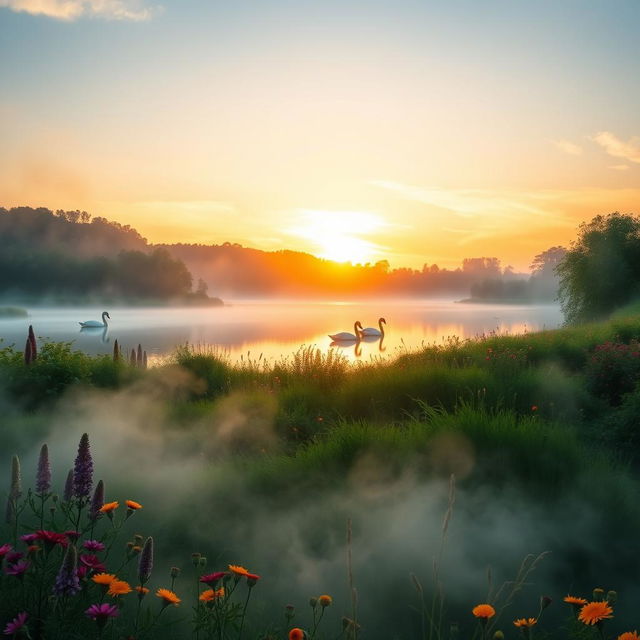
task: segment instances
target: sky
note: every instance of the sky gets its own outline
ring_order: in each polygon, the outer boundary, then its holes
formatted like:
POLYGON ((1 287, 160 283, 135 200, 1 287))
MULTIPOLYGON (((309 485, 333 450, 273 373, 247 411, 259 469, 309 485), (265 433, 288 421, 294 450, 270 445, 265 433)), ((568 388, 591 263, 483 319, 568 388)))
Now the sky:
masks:
POLYGON ((0 206, 35 206, 84 210, 135 227, 152 242, 237 243, 266 250, 295 249, 332 259, 359 262, 389 261, 393 267, 457 266, 464 257, 494 256, 522 271, 537 253, 557 244, 570 245, 581 222, 611 211, 640 213, 640 5, 636 0, 234 0, 0 0, 0 206))

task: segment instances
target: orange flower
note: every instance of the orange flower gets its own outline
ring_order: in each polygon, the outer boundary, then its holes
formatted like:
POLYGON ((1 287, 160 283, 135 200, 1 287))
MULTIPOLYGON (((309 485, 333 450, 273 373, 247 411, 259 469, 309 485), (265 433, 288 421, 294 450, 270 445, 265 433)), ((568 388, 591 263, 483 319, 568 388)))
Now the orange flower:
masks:
POLYGON ((582 606, 588 603, 586 599, 567 595, 563 600, 568 603, 574 605, 580 605, 582 606))
POLYGON ((156 596, 160 598, 164 601, 164 606, 171 604, 177 605, 182 601, 175 593, 167 589, 161 588, 156 591, 156 596))
POLYGON ((523 618, 521 619, 517 619, 514 621, 514 625, 521 628, 529 628, 537 624, 537 619, 535 618, 529 618, 527 619, 523 618))
POLYGON ((222 587, 216 590, 212 589, 208 589, 202 592, 199 597, 199 600, 203 602, 211 602, 218 598, 224 597, 225 592, 224 587, 222 587))
POLYGON ((318 599, 319 604, 323 607, 326 607, 332 604, 332 597, 328 595, 320 595, 318 599))
POLYGON ((129 509, 133 510, 137 510, 143 508, 141 504, 132 500, 126 500, 125 503, 128 508, 129 509))
POLYGON ((107 503, 102 506, 99 510, 101 513, 110 513, 112 512, 119 507, 119 503, 116 501, 108 503, 107 503))
POLYGON ((487 620, 495 615, 495 609, 491 605, 487 604, 480 604, 475 607, 472 610, 473 615, 477 618, 487 620))
POLYGON ((639 640, 638 632, 636 631, 632 631, 634 632, 625 632, 618 636, 617 640, 639 640))
POLYGON ((303 630, 299 628, 294 628, 290 630, 289 635, 289 640, 304 640, 305 636, 305 634, 303 630))
POLYGON ((115 574, 100 573, 92 576, 92 581, 97 584, 104 585, 110 585, 116 578, 115 574))
POLYGON ((613 610, 606 601, 594 601, 583 606, 578 616, 578 619, 585 624, 589 625, 593 625, 601 622, 602 620, 612 618, 613 610))
POLYGON ((228 565, 229 570, 237 576, 248 576, 249 574, 248 570, 241 566, 232 565, 228 565))
POLYGON ((109 584, 109 588, 107 594, 111 596, 118 596, 126 594, 132 591, 131 586, 125 581, 115 579, 109 584))
POLYGON ((149 594, 149 589, 143 586, 137 585, 139 586, 135 586, 135 589, 138 593, 140 597, 144 597, 148 592, 149 594))

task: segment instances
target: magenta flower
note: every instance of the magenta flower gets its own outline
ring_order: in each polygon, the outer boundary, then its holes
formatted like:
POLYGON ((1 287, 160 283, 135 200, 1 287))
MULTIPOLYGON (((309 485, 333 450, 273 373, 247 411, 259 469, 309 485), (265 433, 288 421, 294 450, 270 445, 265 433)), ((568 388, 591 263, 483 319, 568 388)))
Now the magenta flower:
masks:
POLYGON ((96 540, 85 540, 82 545, 86 550, 96 552, 102 551, 105 549, 105 545, 101 542, 96 540))
POLYGON ((49 550, 55 545, 57 544, 64 547, 67 547, 68 541, 65 535, 60 533, 44 530, 40 530, 36 532, 37 540, 41 540, 45 543, 45 547, 49 550))
POLYGON ((11 545, 7 543, 1 546, 0 547, 0 559, 2 558, 10 552, 11 552, 13 548, 12 545, 11 545))
POLYGON ((98 572, 102 572, 105 570, 105 566, 96 555, 92 554, 82 554, 79 558, 81 563, 88 568, 98 572))
POLYGON ((8 575, 12 575, 18 578, 22 578, 30 566, 29 562, 24 560, 20 560, 14 564, 10 565, 5 568, 5 573, 8 575))
POLYGON ((86 566, 82 565, 78 567, 76 573, 78 578, 81 580, 85 579, 89 570, 86 566))
POLYGON ((200 582, 205 583, 209 586, 212 587, 221 579, 228 573, 224 571, 219 571, 213 573, 201 576, 200 582))
POLYGON ((40 539, 39 538, 37 533, 31 533, 29 534, 25 534, 20 536, 20 540, 21 540, 27 544, 30 544, 36 540, 40 539))
POLYGON ((119 616, 119 611, 117 605, 111 605, 107 603, 101 604, 92 604, 85 612, 85 614, 97 623, 99 627, 103 627, 108 622, 109 618, 113 618, 119 616))
POLYGON ((4 630, 4 635, 11 635, 15 636, 24 626, 27 620, 28 616, 27 612, 22 612, 17 615, 12 621, 7 624, 4 630))
POLYGON ((8 564, 13 564, 24 557, 24 554, 20 552, 14 552, 11 552, 6 555, 6 560, 8 564))

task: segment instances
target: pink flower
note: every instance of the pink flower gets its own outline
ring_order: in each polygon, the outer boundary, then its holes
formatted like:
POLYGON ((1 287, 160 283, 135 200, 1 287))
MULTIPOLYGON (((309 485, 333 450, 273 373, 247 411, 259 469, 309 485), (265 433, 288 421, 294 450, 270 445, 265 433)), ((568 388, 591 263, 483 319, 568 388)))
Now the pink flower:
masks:
POLYGON ((42 540, 47 548, 50 549, 56 544, 62 546, 66 548, 68 544, 68 541, 65 535, 60 533, 44 530, 40 530, 36 532, 37 540, 42 540))
POLYGON ((79 556, 79 558, 81 563, 88 568, 98 572, 101 572, 105 570, 105 566, 96 555, 90 554, 83 554, 79 556))
POLYGON ((224 571, 220 571, 209 574, 201 576, 200 581, 201 582, 205 583, 209 586, 213 587, 216 583, 228 573, 224 571))
POLYGON ((119 616, 119 611, 117 605, 111 605, 107 603, 101 604, 92 604, 85 612, 85 614, 96 622, 99 627, 103 627, 107 622, 109 618, 113 618, 119 616))
POLYGON ((8 564, 12 564, 17 562, 17 561, 22 559, 25 555, 21 552, 17 552, 13 551, 15 552, 11 552, 6 555, 6 560, 8 564))
POLYGON ((29 534, 25 534, 21 536, 20 537, 21 540, 27 544, 30 544, 39 538, 37 533, 31 533, 29 534))
POLYGON ((85 540, 82 546, 89 551, 96 552, 102 551, 105 549, 105 545, 101 542, 96 540, 85 540))
POLYGON ((0 559, 10 552, 13 548, 10 544, 5 544, 1 546, 0 547, 0 559))
POLYGON ((22 560, 14 564, 10 565, 5 568, 5 573, 8 575, 12 575, 18 578, 22 578, 30 566, 29 562, 22 560))
POLYGON ((17 615, 12 621, 7 624, 4 630, 4 635, 11 635, 15 636, 24 626, 28 617, 27 612, 22 612, 17 615))

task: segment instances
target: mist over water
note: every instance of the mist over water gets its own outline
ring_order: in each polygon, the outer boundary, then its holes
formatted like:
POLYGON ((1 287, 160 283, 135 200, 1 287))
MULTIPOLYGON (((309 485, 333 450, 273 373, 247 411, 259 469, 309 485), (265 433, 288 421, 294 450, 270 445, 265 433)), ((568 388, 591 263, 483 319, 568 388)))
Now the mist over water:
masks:
POLYGON ((140 343, 152 359, 167 355, 186 343, 215 348, 225 352, 232 361, 262 357, 272 361, 296 351, 302 345, 314 345, 324 351, 334 347, 350 359, 392 356, 403 350, 410 350, 454 336, 468 339, 484 333, 520 333, 558 327, 563 320, 559 307, 552 305, 506 305, 458 304, 448 300, 396 301, 385 300, 381 302, 313 303, 258 301, 236 301, 224 307, 198 308, 108 308, 111 320, 107 329, 81 330, 77 322, 100 318, 103 308, 29 308, 29 317, 16 320, 0 320, 0 336, 4 342, 22 348, 28 325, 33 324, 37 336, 56 341, 73 341, 74 347, 90 354, 111 353, 116 338, 122 347, 132 349, 140 343), (360 320, 363 326, 377 328, 379 316, 387 320, 384 341, 374 340, 363 341, 358 347, 350 342, 332 347, 328 335, 342 331, 353 332, 354 321, 360 320))

